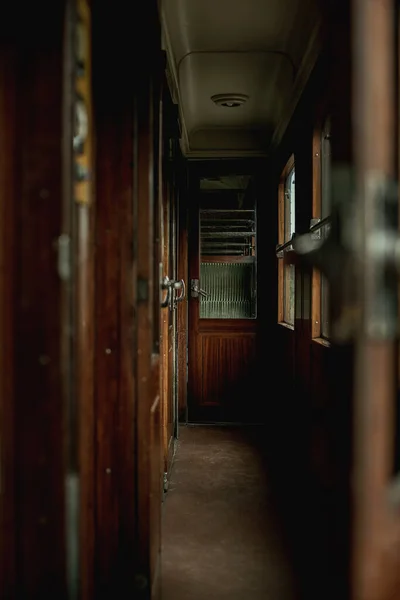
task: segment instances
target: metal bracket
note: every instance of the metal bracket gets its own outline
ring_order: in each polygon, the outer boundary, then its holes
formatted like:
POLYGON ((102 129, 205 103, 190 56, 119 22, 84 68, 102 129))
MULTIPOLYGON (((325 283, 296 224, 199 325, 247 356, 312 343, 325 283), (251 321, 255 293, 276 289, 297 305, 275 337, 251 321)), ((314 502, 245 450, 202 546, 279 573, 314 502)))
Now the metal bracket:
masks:
MULTIPOLYGON (((312 232, 312 239, 315 240, 321 240, 322 236, 322 230, 320 229, 316 230, 318 231, 312 232)), ((321 219, 319 218, 314 218, 310 220, 310 229, 316 225, 320 223, 321 219)))
POLYGON ((398 185, 383 174, 377 173, 371 173, 365 183, 363 191, 365 199, 365 218, 364 235, 358 240, 357 251, 359 262, 361 266, 360 289, 364 298, 363 328, 368 336, 383 339, 394 339, 398 333, 398 291, 400 267, 400 243, 398 213, 398 185))
POLYGON ((276 257, 280 259, 284 258, 284 252, 287 251, 285 252, 293 251, 293 243, 294 239, 298 237, 296 233, 293 233, 291 236, 290 240, 289 240, 284 243, 276 245, 276 257))

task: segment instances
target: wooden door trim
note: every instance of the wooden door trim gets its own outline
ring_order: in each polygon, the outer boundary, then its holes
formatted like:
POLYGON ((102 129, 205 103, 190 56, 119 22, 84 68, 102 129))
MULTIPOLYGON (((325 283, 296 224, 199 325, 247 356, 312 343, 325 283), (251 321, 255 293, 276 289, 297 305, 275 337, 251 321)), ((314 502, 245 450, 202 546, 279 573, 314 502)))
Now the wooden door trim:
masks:
MULTIPOLYGON (((354 596, 358 598, 386 598, 398 591, 393 573, 385 568, 388 541, 393 539, 393 528, 399 529, 400 517, 387 509, 387 490, 393 468, 394 412, 397 378, 397 346, 391 339, 380 340, 369 333, 366 326, 360 324, 356 345, 354 404, 353 538, 352 577, 354 596)), ((352 14, 353 60, 355 65, 359 56, 363 60, 353 72, 353 107, 358 116, 357 126, 353 131, 354 158, 357 192, 355 210, 363 218, 359 220, 360 234, 364 243, 373 231, 371 208, 368 202, 368 186, 378 174, 393 178, 395 169, 394 126, 394 32, 392 16, 393 1, 387 0, 370 4, 354 0, 352 14)), ((377 291, 370 283, 369 262, 360 274, 358 284, 358 303, 368 322, 368 303, 375 300, 377 291)), ((400 543, 399 537, 391 552, 398 551, 400 543)), ((397 557, 397 572, 400 565, 397 557)))

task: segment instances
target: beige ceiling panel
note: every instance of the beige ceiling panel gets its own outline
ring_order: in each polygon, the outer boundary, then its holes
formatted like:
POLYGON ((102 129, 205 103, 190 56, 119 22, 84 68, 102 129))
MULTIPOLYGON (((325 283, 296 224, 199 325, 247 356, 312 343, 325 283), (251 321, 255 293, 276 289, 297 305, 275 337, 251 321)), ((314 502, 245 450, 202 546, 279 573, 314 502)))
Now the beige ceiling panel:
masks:
POLYGON ((248 127, 254 129, 258 127, 269 127, 277 123, 285 106, 285 101, 290 94, 293 83, 293 66, 282 54, 264 52, 252 53, 211 52, 213 53, 191 53, 181 61, 179 71, 179 84, 186 126, 189 136, 198 129, 227 128, 239 128, 248 127), (219 94, 240 94, 247 98, 243 105, 232 108, 228 108, 214 104, 212 97, 219 94))
POLYGON ((275 49, 284 50, 286 42, 290 41, 290 35, 296 20, 299 5, 309 4, 310 0, 277 0, 162 0, 162 7, 163 15, 170 37, 173 42, 175 59, 177 63, 189 52, 196 50, 252 50, 275 49))
POLYGON ((251 152, 258 151, 262 153, 266 152, 271 139, 272 132, 269 128, 261 127, 257 129, 241 128, 232 128, 220 129, 216 128, 210 129, 204 128, 191 133, 189 137, 190 151, 211 151, 246 152, 251 152))
POLYGON ((185 155, 210 155, 262 153, 281 138, 315 61, 319 42, 320 0, 160 0, 160 10, 170 78, 173 83, 173 95, 179 105, 182 130, 181 147, 185 155), (248 99, 241 105, 229 108, 215 104, 211 98, 219 94, 242 95, 248 99))

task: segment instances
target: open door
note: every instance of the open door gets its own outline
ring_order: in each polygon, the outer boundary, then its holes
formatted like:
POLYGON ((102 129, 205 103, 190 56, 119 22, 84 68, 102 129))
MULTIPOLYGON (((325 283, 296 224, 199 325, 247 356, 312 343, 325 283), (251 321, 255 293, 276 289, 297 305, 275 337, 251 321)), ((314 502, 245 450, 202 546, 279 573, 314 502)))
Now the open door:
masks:
POLYGON ((398 280, 397 273, 399 265, 395 258, 395 250, 399 244, 398 228, 399 210, 398 192, 394 184, 396 176, 396 132, 395 110, 396 52, 395 45, 396 11, 395 0, 372 2, 365 0, 353 0, 352 21, 353 102, 354 196, 354 220, 356 231, 353 247, 356 278, 355 298, 360 311, 355 334, 354 397, 353 426, 354 436, 352 486, 352 547, 351 582, 352 598, 359 600, 383 600, 398 597, 400 587, 400 479, 395 467, 395 409, 398 384, 398 280))
MULTIPOLYGON (((337 347, 344 343, 353 349, 353 385, 346 417, 335 422, 335 435, 340 448, 342 477, 337 485, 341 506, 336 512, 338 536, 343 538, 340 551, 337 546, 331 562, 340 565, 326 598, 340 597, 352 600, 389 600, 399 597, 400 581, 400 465, 397 439, 399 371, 398 358, 399 306, 399 203, 398 190, 394 182, 398 177, 398 139, 395 104, 398 97, 398 62, 396 56, 397 3, 393 0, 353 0, 328 2, 327 22, 330 30, 331 72, 336 93, 331 95, 333 169, 332 174, 332 222, 328 236, 317 249, 310 234, 297 238, 294 245, 303 255, 308 243, 310 260, 329 278, 332 318, 332 337, 337 347)), ((342 379, 336 400, 339 404, 346 395, 346 382, 342 379)))
POLYGON ((138 96, 136 122, 137 148, 136 162, 137 166, 136 200, 137 222, 137 352, 136 371, 137 393, 137 424, 138 440, 137 463, 138 507, 139 513, 138 558, 139 570, 136 574, 138 591, 140 589, 143 598, 155 599, 160 597, 161 508, 162 498, 162 470, 160 376, 160 319, 158 275, 160 256, 160 245, 159 198, 154 184, 157 176, 158 158, 155 148, 153 134, 157 116, 154 112, 153 94, 154 90, 151 79, 145 77, 138 96))
POLYGON ((186 287, 184 279, 178 279, 177 272, 177 213, 178 185, 176 167, 176 138, 178 134, 177 127, 176 111, 172 102, 165 74, 165 61, 164 59, 162 78, 163 83, 160 108, 159 149, 159 186, 161 217, 162 260, 161 265, 161 284, 163 288, 163 297, 161 303, 161 379, 163 426, 164 478, 164 491, 168 490, 168 483, 175 451, 175 444, 178 434, 178 403, 176 382, 178 377, 177 326, 178 310, 186 304, 186 287))
POLYGON ((254 379, 252 371, 256 352, 257 291, 256 202, 252 173, 236 173, 232 170, 224 173, 210 173, 192 170, 190 188, 189 271, 189 295, 188 418, 188 422, 242 422, 255 419, 247 400, 254 379))
POLYGON ((136 348, 135 374, 137 398, 136 427, 137 436, 136 457, 136 476, 138 516, 137 527, 137 570, 135 574, 137 597, 149 600, 159 600, 161 593, 160 557, 161 553, 161 514, 163 494, 162 400, 160 385, 162 363, 160 357, 161 307, 162 297, 160 267, 162 261, 161 172, 160 162, 161 98, 160 60, 161 54, 161 41, 156 2, 149 2, 141 15, 143 28, 147 33, 144 51, 147 56, 146 62, 139 66, 135 82, 136 96, 134 136, 134 180, 135 198, 134 202, 135 236, 134 252, 137 266, 135 274, 136 301, 135 312, 136 348))
POLYGON ((176 332, 177 324, 177 313, 179 304, 186 299, 186 286, 184 280, 177 280, 176 256, 176 199, 173 181, 166 175, 163 185, 162 210, 163 251, 162 270, 162 286, 165 295, 161 303, 162 310, 161 317, 161 340, 162 374, 161 380, 163 401, 163 435, 164 457, 164 490, 167 491, 170 472, 175 451, 175 443, 178 433, 176 384, 177 374, 176 332))

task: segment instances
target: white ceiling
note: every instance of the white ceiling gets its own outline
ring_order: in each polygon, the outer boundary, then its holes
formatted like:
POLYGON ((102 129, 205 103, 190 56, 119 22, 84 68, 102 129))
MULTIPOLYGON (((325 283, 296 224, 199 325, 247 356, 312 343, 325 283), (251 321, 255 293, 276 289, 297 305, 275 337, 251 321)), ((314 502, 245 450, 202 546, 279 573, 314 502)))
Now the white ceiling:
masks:
POLYGON ((182 131, 181 147, 185 156, 194 157, 265 155, 281 138, 318 55, 320 44, 319 0, 160 0, 160 12, 164 43, 168 59, 167 73, 174 100, 179 106, 182 131), (216 94, 242 94, 249 97, 243 105, 232 108, 217 106, 210 98, 216 94))

